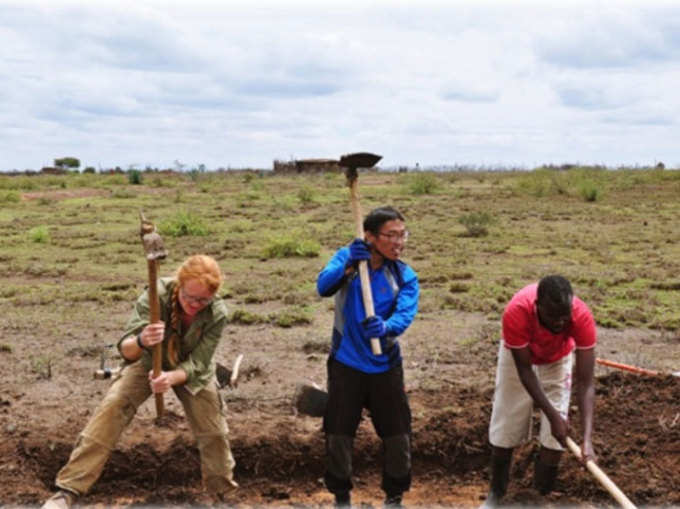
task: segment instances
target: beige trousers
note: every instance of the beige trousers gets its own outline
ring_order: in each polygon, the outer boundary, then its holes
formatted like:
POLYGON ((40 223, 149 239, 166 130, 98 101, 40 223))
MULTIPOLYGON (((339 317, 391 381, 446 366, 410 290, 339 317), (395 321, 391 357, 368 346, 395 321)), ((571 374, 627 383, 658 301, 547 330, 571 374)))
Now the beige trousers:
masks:
MULTIPOLYGON (((513 448, 531 439, 532 425, 533 400, 522 384, 510 349, 506 348, 502 340, 498 356, 494 397, 489 429, 489 440, 492 445, 505 448, 513 448)), ((553 363, 532 366, 547 398, 563 418, 567 418, 570 399, 573 355, 570 354, 553 363)), ((559 442, 552 436, 549 421, 541 411, 539 442, 548 449, 563 450, 559 442)))
MULTIPOLYGON (((147 371, 139 361, 125 367, 114 382, 79 437, 67 463, 57 474, 56 485, 60 488, 69 490, 81 495, 86 494, 99 477, 122 432, 132 419, 138 408, 151 394, 147 371)), ((238 485, 233 480, 234 461, 228 439, 228 429, 224 406, 215 383, 209 383, 206 388, 193 395, 183 386, 172 388, 183 406, 188 422, 196 440, 200 455, 203 483, 206 490, 213 492, 224 492, 238 485)))

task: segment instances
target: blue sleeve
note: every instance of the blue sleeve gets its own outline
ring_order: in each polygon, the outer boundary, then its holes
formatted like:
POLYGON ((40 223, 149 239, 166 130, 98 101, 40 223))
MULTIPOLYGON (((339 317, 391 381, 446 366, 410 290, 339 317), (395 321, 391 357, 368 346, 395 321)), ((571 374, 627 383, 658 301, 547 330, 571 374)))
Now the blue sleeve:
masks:
POLYGON ((345 270, 347 261, 349 258, 349 247, 343 247, 338 250, 324 268, 320 272, 317 278, 317 290, 320 296, 325 297, 332 296, 340 287, 345 277, 345 270))
POLYGON ((390 334, 397 336, 402 334, 411 324, 417 312, 419 296, 419 285, 416 273, 409 267, 405 265, 403 276, 404 282, 398 294, 395 309, 390 318, 386 320, 386 325, 390 334))

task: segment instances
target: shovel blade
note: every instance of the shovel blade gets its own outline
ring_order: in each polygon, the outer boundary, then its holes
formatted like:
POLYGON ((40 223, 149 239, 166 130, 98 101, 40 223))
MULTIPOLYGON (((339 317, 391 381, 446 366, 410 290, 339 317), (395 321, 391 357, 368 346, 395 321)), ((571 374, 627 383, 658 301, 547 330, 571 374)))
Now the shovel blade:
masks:
POLYGON ((294 407, 298 413, 314 417, 323 417, 328 401, 328 393, 317 386, 316 384, 304 382, 297 385, 295 392, 293 401, 294 407))
POLYGON ((347 154, 340 157, 339 164, 340 166, 348 168, 369 168, 374 166, 382 157, 382 156, 366 152, 360 152, 358 153, 347 154))

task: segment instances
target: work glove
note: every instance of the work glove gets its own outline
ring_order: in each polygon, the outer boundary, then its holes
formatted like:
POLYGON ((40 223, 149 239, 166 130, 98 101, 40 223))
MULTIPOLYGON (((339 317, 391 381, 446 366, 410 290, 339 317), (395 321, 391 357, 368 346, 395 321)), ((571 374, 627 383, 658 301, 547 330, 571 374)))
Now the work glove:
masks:
POLYGON ((387 334, 387 327, 385 321, 381 317, 377 316, 373 316, 366 319, 362 322, 362 326, 366 337, 371 338, 381 338, 387 334))
POLYGON ((364 240, 356 238, 349 246, 350 256, 347 265, 353 265, 358 262, 362 260, 369 260, 371 256, 370 250, 368 244, 364 240))

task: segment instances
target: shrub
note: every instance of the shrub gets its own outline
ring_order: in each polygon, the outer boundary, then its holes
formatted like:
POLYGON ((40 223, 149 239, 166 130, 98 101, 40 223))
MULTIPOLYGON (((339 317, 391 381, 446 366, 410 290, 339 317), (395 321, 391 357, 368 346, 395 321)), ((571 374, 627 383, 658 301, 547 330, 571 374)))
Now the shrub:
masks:
POLYGON ((459 223, 463 225, 466 229, 468 236, 477 237, 485 236, 489 233, 487 228, 492 222, 492 218, 488 212, 473 212, 459 217, 459 223))
POLYGON ((41 225, 30 229, 28 233, 29 237, 32 242, 41 243, 45 243, 49 242, 49 233, 47 225, 41 225))
POLYGON ((284 236, 271 239, 268 243, 264 250, 263 256, 267 259, 275 258, 298 257, 317 257, 320 252, 320 247, 319 243, 311 239, 302 239, 291 236, 284 236))
POLYGON ((20 196, 19 192, 15 191, 8 191, 0 193, 0 203, 16 203, 20 201, 20 196))
POLYGON ((301 203, 308 204, 314 202, 316 197, 316 193, 314 189, 308 186, 303 186, 297 191, 297 196, 301 203))
POLYGON ((161 222, 159 226, 159 230, 161 234, 168 235, 173 237, 188 236, 203 236, 208 235, 209 231, 200 218, 190 212, 182 211, 178 211, 174 216, 161 222))
POLYGON ((601 195, 601 191, 599 187, 593 182, 589 180, 585 180, 579 184, 579 193, 584 200, 588 202, 596 202, 601 195))
POLYGON ((141 171, 136 169, 132 169, 128 171, 128 181, 130 184, 137 185, 141 185, 143 181, 143 176, 141 171))
POLYGON ((416 173, 410 180, 408 188, 411 193, 417 195, 432 194, 440 187, 440 183, 435 175, 431 173, 416 173))
POLYGON ((83 170, 83 173, 88 174, 92 174, 96 173, 95 167, 89 166, 83 170))

